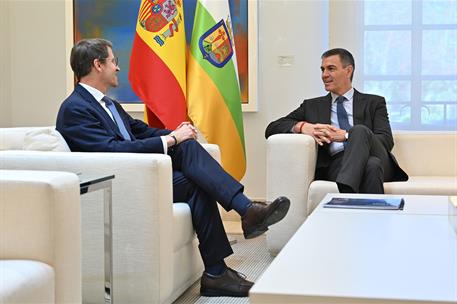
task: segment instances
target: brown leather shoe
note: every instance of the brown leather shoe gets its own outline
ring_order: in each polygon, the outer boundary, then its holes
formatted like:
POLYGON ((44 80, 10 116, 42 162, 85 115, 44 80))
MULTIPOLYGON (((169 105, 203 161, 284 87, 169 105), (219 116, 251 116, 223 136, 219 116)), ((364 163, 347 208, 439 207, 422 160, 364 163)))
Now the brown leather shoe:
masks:
POLYGON ((278 222, 284 218, 288 211, 290 206, 290 200, 285 197, 279 197, 269 204, 258 202, 253 202, 251 206, 248 209, 246 213, 242 218, 242 227, 245 239, 250 239, 258 236, 262 234, 268 230, 268 226, 272 225, 278 222))
POLYGON ((201 282, 200 293, 202 296, 213 297, 229 296, 232 297, 247 297, 250 289, 254 283, 247 280, 244 275, 232 269, 227 267, 221 275, 217 276, 211 275, 205 272, 204 271, 201 278, 201 282))

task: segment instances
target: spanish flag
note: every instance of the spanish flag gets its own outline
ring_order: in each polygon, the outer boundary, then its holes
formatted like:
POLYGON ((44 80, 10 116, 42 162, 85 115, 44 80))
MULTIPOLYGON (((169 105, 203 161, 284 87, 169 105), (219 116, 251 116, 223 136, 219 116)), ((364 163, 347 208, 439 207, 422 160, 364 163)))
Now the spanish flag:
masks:
POLYGON ((152 126, 170 129, 174 129, 182 122, 187 120, 186 107, 186 49, 184 19, 182 0, 142 0, 140 5, 130 61, 129 79, 133 90, 146 105, 148 122, 152 126))
POLYGON ((188 64, 187 77, 187 101, 188 115, 209 143, 217 144, 220 148, 222 164, 225 170, 229 172, 233 177, 239 180, 245 175, 246 165, 243 121, 242 119, 241 102, 234 41, 228 0, 197 0, 188 64))

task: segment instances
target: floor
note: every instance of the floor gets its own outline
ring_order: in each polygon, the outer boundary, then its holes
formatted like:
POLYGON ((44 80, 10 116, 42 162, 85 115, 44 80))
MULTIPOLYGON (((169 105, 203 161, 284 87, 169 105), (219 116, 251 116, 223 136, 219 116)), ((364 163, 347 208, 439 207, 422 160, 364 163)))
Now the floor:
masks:
MULTIPOLYGON (((224 224, 229 235, 229 239, 235 242, 232 246, 234 254, 225 260, 228 266, 246 275, 249 280, 254 281, 261 275, 270 264, 274 258, 268 252, 266 244, 266 238, 265 234, 254 239, 248 240, 244 239, 241 233, 240 222, 229 223, 225 222, 224 224)), ((174 304, 189 304, 193 303, 204 304, 234 304, 249 303, 249 298, 217 297, 200 297, 199 290, 200 286, 200 282, 198 281, 188 289, 183 295, 174 302, 174 304)))

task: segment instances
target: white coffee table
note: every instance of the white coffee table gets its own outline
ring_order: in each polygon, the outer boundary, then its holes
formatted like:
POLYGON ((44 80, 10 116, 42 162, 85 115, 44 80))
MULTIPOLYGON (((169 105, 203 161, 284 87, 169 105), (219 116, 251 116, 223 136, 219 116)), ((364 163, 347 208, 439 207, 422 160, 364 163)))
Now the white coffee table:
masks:
MULTIPOLYGON (((400 196, 406 199, 404 211, 349 210, 322 208, 322 202, 303 224, 251 289, 250 303, 384 303, 457 303, 457 236, 449 224, 448 213, 448 197, 440 196, 400 196)), ((326 202, 333 196, 343 197, 352 195, 335 194, 326 196, 323 201, 326 202)), ((380 197, 376 195, 355 195, 365 197, 380 197)))

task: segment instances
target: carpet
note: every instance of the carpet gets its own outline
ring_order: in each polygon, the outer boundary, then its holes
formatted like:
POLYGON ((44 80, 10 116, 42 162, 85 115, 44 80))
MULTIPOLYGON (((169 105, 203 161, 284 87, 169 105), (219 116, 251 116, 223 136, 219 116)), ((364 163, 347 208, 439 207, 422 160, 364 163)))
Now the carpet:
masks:
MULTIPOLYGON (((228 266, 246 275, 248 280, 255 281, 265 270, 269 266, 273 259, 268 252, 266 242, 266 236, 263 235, 251 240, 246 240, 241 234, 229 234, 229 240, 236 240, 236 243, 232 245, 234 253, 225 260, 228 266)), ((201 297, 199 292, 200 288, 200 279, 184 293, 173 303, 176 304, 191 304, 195 303, 200 304, 234 304, 249 303, 249 298, 221 297, 201 297)))

